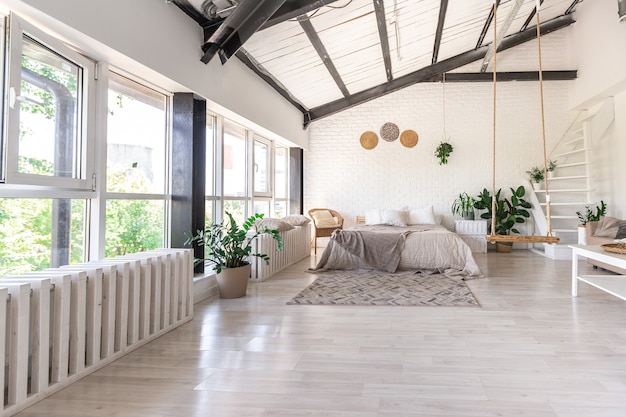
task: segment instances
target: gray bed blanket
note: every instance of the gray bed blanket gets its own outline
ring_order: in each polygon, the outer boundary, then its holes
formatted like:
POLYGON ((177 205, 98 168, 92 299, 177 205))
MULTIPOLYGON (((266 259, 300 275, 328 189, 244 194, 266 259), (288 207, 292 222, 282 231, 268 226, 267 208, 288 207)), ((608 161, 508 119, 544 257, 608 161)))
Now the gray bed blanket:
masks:
MULTIPOLYGON (((345 250, 361 259, 367 264, 373 268, 383 270, 389 272, 395 272, 399 263, 402 250, 404 246, 406 237, 411 232, 407 231, 399 233, 377 233, 364 231, 344 230, 336 230, 330 238, 345 250)), ((320 261, 317 265, 324 265, 324 262, 320 261)))

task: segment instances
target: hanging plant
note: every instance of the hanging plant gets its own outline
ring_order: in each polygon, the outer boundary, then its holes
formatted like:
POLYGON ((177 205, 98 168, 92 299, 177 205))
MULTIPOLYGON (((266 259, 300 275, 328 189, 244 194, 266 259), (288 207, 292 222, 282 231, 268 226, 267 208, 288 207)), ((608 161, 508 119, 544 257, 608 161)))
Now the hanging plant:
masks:
POLYGON ((450 143, 446 142, 441 142, 438 146, 435 151, 435 155, 439 160, 439 164, 442 165, 447 164, 449 156, 453 151, 453 147, 450 143))

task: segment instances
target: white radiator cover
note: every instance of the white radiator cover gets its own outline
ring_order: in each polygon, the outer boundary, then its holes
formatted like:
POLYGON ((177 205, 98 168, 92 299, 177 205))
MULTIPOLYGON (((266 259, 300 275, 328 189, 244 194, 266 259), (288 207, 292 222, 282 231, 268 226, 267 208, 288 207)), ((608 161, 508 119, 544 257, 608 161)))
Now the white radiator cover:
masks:
POLYGON ((193 251, 189 249, 160 249, 120 257, 67 266, 21 275, 0 278, 0 359, 2 363, 0 400, 0 416, 10 416, 193 318, 193 251))
POLYGON ((270 258, 269 264, 257 257, 252 257, 251 262, 252 266, 251 279, 261 281, 310 255, 311 249, 311 226, 309 224, 302 226, 295 226, 294 229, 280 233, 283 240, 283 249, 277 252, 277 242, 268 234, 262 234, 252 242, 253 246, 253 253, 262 253, 267 254, 270 258))

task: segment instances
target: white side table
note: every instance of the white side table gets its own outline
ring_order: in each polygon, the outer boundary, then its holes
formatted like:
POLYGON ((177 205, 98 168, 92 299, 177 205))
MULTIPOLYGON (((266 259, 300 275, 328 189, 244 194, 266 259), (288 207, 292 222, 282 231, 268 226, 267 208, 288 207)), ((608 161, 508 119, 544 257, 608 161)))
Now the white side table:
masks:
POLYGON ((462 240, 468 244, 473 253, 487 253, 487 242, 486 238, 487 232, 487 220, 455 220, 455 232, 460 236, 462 240))

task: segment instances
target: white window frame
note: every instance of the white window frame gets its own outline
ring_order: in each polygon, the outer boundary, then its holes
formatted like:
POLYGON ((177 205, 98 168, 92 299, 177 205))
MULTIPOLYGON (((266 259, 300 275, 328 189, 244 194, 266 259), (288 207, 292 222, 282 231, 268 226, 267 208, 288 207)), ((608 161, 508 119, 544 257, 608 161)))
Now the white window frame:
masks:
POLYGON ((273 142, 260 136, 255 134, 252 140, 252 156, 251 160, 252 162, 252 178, 251 187, 253 191, 253 197, 264 197, 271 198, 273 194, 274 169, 274 163, 273 159, 274 157, 273 142), (267 146, 267 176, 266 180, 267 184, 267 191, 260 191, 255 189, 256 183, 257 168, 256 165, 256 141, 266 146, 267 146))
POLYGON ((77 190, 95 190, 95 147, 94 140, 95 134, 96 72, 97 68, 96 63, 83 56, 56 39, 48 35, 11 12, 9 19, 8 60, 6 77, 7 81, 8 100, 5 113, 5 126, 4 183, 11 184, 32 185, 62 187, 77 190), (20 128, 19 123, 20 107, 16 103, 21 91, 21 61, 24 36, 27 36, 37 43, 79 66, 82 71, 82 77, 81 96, 79 100, 80 121, 79 134, 81 148, 79 158, 80 163, 79 174, 80 178, 54 177, 41 175, 20 173, 18 169, 19 137, 20 128))

